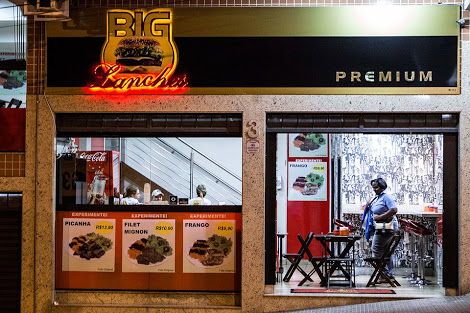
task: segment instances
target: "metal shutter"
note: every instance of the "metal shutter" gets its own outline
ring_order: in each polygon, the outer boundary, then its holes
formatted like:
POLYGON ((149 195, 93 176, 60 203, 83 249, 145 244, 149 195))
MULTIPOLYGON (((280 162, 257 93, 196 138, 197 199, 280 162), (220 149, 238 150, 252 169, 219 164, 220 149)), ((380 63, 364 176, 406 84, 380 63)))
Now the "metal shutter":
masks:
POLYGON ((21 294, 21 228, 22 194, 12 194, 0 193, 0 284, 0 312, 11 313, 20 312, 21 294))
POLYGON ((136 137, 143 136, 166 137, 164 136, 179 137, 209 137, 213 136, 224 137, 240 137, 242 133, 242 114, 225 114, 221 113, 213 114, 191 113, 184 114, 164 113, 159 114, 155 113, 121 114, 106 114, 86 113, 80 114, 64 113, 60 113, 56 115, 57 137, 81 136, 84 137, 122 137, 129 136, 136 137))
POLYGON ((458 132, 459 116, 457 113, 333 113, 329 114, 321 113, 317 114, 311 113, 269 113, 267 116, 267 132, 278 132, 282 133, 299 132, 311 132, 314 128, 314 132, 345 133, 351 132, 360 133, 454 133, 458 132))

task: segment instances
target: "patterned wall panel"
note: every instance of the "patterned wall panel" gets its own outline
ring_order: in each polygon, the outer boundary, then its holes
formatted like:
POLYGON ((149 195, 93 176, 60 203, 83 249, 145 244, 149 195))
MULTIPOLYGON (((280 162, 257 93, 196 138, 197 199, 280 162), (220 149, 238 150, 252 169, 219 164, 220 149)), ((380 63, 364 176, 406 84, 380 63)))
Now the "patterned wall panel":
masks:
POLYGON ((333 155, 341 160, 341 208, 350 205, 357 205, 358 209, 361 204, 365 204, 373 195, 370 182, 374 178, 381 177, 385 179, 389 187, 386 191, 395 195, 398 205, 417 206, 423 208, 425 204, 431 203, 442 206, 443 195, 442 186, 443 171, 442 136, 436 135, 374 135, 352 134, 332 135, 333 155))
MULTIPOLYGON (((443 168, 443 135, 375 135, 353 134, 332 135, 332 156, 336 159, 341 161, 335 169, 335 176, 339 178, 340 198, 335 203, 336 208, 342 208, 353 205, 357 210, 373 196, 370 180, 377 177, 385 178, 389 186, 388 192, 393 194, 397 200, 397 205, 400 214, 400 207, 413 207, 423 210, 425 204, 430 203, 442 206, 443 198, 442 182, 443 168)), ((427 218, 401 213, 399 217, 405 219, 411 219, 425 226, 432 234, 424 237, 425 264, 427 268, 433 268, 436 260, 443 251, 437 244, 437 218, 427 218)), ((397 267, 410 268, 417 265, 412 261, 418 255, 417 244, 420 238, 401 230, 403 238, 395 252, 394 265, 397 267)), ((356 243, 356 265, 360 267, 368 266, 364 259, 371 255, 370 244, 363 239, 356 243)), ((342 218, 348 221, 357 228, 359 233, 363 235, 360 222, 362 214, 354 213, 345 213, 342 218)))

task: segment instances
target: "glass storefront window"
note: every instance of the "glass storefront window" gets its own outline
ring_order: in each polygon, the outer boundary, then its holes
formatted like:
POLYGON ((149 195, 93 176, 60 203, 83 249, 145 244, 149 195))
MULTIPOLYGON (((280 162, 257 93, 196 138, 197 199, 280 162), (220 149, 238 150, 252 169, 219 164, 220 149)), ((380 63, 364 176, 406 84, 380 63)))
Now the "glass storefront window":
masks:
MULTIPOLYGON (((26 33, 26 19, 22 14, 21 8, 14 6, 13 10, 1 10, 0 15, 0 134, 0 154, 2 154, 2 159, 9 158, 15 160, 13 166, 5 162, 0 162, 0 176, 24 176, 24 155, 20 153, 25 151, 26 105, 26 33), (20 167, 21 171, 17 171, 20 167)), ((0 1, 6 7, 10 7, 11 3, 7 1, 0 1)))
POLYGON ((185 138, 173 137, 163 138, 153 137, 139 138, 124 137, 120 138, 57 138, 58 163, 58 204, 120 204, 127 188, 132 185, 138 188, 140 194, 139 203, 151 204, 153 191, 164 197, 158 199, 164 203, 185 204, 197 196, 197 186, 204 185, 207 193, 205 197, 213 205, 242 205, 241 160, 241 138, 185 138))
POLYGON ((118 137, 108 138, 86 137, 57 138, 56 145, 57 156, 56 267, 56 289, 69 289, 171 291, 241 291, 241 222, 242 184, 241 179, 242 161, 241 138, 173 137, 118 137))

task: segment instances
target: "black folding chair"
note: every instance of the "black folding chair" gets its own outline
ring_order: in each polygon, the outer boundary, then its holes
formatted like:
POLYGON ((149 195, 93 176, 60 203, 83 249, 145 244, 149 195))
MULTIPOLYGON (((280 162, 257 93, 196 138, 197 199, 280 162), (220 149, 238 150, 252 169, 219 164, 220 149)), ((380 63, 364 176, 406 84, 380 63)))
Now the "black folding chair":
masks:
POLYGON ((323 285, 325 281, 325 276, 323 275, 322 266, 324 266, 325 262, 327 258, 324 256, 317 257, 312 255, 312 254, 307 244, 303 239, 301 235, 299 233, 298 238, 308 258, 308 261, 312 264, 313 268, 307 275, 306 277, 304 274, 304 278, 298 285, 298 286, 302 286, 307 280, 312 281, 311 276, 316 272, 320 279, 320 285, 323 285))
POLYGON ((389 263, 390 259, 399 243, 401 239, 401 235, 394 235, 387 244, 385 248, 384 254, 380 258, 376 257, 367 258, 363 259, 374 267, 374 271, 369 280, 366 286, 368 287, 372 285, 375 285, 380 277, 384 278, 392 287, 401 286, 392 274, 386 269, 386 265, 389 263))
MULTIPOLYGON (((300 261, 304 258, 305 252, 305 248, 301 245, 300 249, 299 249, 298 253, 288 254, 289 253, 283 254, 283 257, 287 259, 291 264, 286 273, 283 280, 284 282, 288 282, 290 280, 296 269, 305 277, 309 277, 309 275, 298 265, 300 265, 300 261)), ((310 244, 313 239, 314 234, 312 233, 314 232, 309 232, 307 236, 306 237, 304 242, 307 248, 310 244)), ((300 233, 297 236, 303 239, 300 233)), ((311 281, 313 280, 309 279, 307 280, 311 281)))

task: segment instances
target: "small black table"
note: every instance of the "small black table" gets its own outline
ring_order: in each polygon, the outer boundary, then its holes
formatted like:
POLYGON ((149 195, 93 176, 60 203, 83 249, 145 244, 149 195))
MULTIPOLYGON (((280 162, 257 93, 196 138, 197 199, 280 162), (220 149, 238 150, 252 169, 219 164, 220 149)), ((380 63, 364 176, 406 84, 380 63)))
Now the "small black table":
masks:
MULTIPOLYGON (((344 262, 350 262, 354 272, 354 245, 356 241, 361 239, 361 235, 347 235, 349 236, 328 234, 324 235, 315 235, 314 238, 320 242, 324 250, 327 257, 327 262, 332 262, 332 265, 329 271, 329 273, 325 273, 325 278, 332 274, 335 270, 339 269, 343 274, 347 281, 350 285, 354 286, 353 278, 350 271, 346 270, 341 263, 344 262), (327 243, 340 243, 340 250, 337 256, 334 251, 335 250, 331 250, 327 243), (352 260, 350 256, 350 249, 353 249, 353 255, 352 260), (341 245, 342 242, 345 245, 341 245)), ((326 280, 329 282, 329 279, 326 280)), ((325 285, 325 282, 322 283, 325 285)))

